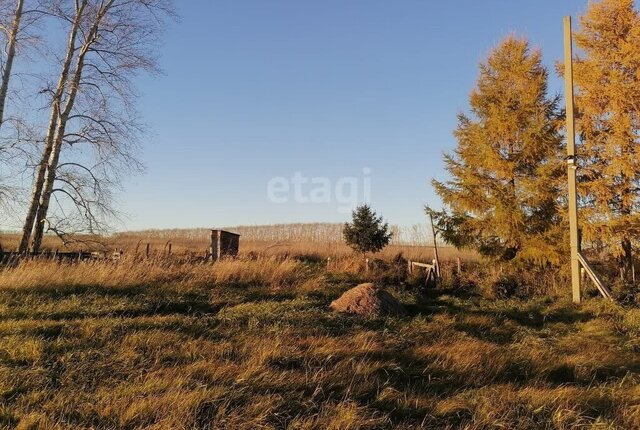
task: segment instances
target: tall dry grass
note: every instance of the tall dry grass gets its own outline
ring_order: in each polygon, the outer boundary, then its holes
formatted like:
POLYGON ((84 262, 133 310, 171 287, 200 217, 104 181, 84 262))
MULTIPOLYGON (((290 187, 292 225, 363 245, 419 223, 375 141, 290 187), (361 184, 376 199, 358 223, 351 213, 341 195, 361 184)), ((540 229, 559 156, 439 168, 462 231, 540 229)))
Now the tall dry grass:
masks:
POLYGON ((168 259, 83 262, 73 265, 48 261, 29 261, 0 271, 0 427, 23 429, 377 429, 456 428, 558 429, 591 428, 631 429, 640 427, 640 311, 594 299, 577 308, 567 300, 540 298, 529 300, 490 300, 468 292, 431 290, 419 297, 397 288, 390 291, 408 308, 406 317, 362 319, 328 312, 328 304, 360 279, 347 266, 324 268, 323 264, 283 257, 261 257, 210 264, 184 264, 168 259))
MULTIPOLYGON (((168 245, 171 244, 171 253, 178 256, 191 255, 202 256, 208 251, 210 243, 208 234, 185 236, 178 234, 172 237, 170 229, 161 235, 147 234, 143 232, 130 234, 124 233, 107 237, 80 237, 78 242, 64 246, 57 237, 46 236, 42 248, 52 250, 84 251, 95 250, 122 250, 127 256, 142 255, 146 252, 147 243, 149 245, 151 254, 156 257, 166 255, 168 251, 168 245)), ((353 256, 354 252, 347 245, 340 241, 325 242, 295 238, 288 240, 250 240, 241 237, 240 246, 240 256, 246 256, 256 254, 262 256, 279 256, 329 258, 339 258, 353 256)), ((410 260, 429 262, 434 258, 433 246, 428 246, 391 244, 374 257, 389 259, 401 254, 410 260)), ((477 261, 480 257, 474 252, 441 245, 439 249, 439 256, 445 261, 460 258, 466 261, 477 261)), ((0 243, 5 251, 15 250, 19 242, 19 236, 15 234, 0 235, 0 243)))
POLYGON ((296 287, 310 276, 310 269, 297 260, 272 257, 262 257, 250 260, 225 260, 211 264, 174 263, 171 259, 141 259, 125 258, 117 262, 91 261, 64 263, 48 260, 24 260, 16 267, 0 269, 0 289, 21 291, 21 289, 50 290, 72 289, 95 286, 110 288, 129 288, 139 286, 160 286, 168 284, 179 284, 185 288, 196 286, 211 286, 234 283, 263 286, 268 288, 289 287, 296 287))

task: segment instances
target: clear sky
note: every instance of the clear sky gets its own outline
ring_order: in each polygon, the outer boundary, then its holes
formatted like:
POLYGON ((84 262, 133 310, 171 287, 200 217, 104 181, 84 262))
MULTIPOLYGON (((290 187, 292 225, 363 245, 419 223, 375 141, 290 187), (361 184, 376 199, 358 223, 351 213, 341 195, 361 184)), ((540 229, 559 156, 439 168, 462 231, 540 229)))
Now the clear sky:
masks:
MULTIPOLYGON (((422 207, 426 203, 440 206, 430 184, 431 177, 446 178, 441 156, 456 145, 452 135, 458 112, 467 110, 467 97, 475 82, 478 62, 504 37, 510 34, 528 36, 533 45, 543 49, 545 63, 551 68, 562 56, 562 16, 583 13, 587 0, 547 0, 525 1, 489 0, 346 0, 178 0, 181 22, 170 26, 162 52, 163 76, 140 79, 140 112, 153 131, 143 142, 146 173, 127 181, 120 208, 129 215, 120 229, 221 226, 296 222, 345 221, 352 195, 361 200, 368 191, 372 206, 391 223, 406 225, 424 222, 422 207)), ((551 91, 560 92, 561 81, 552 73, 551 91)))

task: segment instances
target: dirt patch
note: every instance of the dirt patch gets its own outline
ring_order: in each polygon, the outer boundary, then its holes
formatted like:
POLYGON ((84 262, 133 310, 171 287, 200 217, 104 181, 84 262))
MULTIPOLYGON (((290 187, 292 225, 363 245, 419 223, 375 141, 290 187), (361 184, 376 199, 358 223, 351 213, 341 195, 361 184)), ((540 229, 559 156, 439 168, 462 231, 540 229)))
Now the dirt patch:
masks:
POLYGON ((339 298, 333 301, 330 306, 331 309, 338 312, 350 313, 368 317, 405 315, 406 312, 402 304, 395 299, 391 294, 372 283, 365 283, 357 286, 347 291, 339 298))

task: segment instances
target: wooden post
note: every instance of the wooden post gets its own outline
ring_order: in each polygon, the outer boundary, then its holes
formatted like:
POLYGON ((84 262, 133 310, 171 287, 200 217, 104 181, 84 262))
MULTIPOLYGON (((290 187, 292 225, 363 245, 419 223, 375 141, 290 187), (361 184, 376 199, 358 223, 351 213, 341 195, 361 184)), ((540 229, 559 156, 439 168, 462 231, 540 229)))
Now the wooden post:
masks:
POLYGON ((149 258, 150 252, 150 243, 147 243, 146 246, 146 254, 145 252, 146 258, 149 258))
POLYGON ((457 266, 457 274, 460 275, 462 274, 461 265, 461 261, 460 257, 458 257, 456 258, 457 266))
POLYGON ((564 19, 565 94, 566 109, 567 149, 568 190, 569 194, 568 202, 569 210, 570 239, 571 259, 572 291, 573 303, 581 303, 581 284, 580 275, 578 217, 577 194, 577 169, 575 145, 574 93, 573 82, 573 66, 571 17, 567 15, 564 19))
POLYGON ((437 232, 436 232, 433 220, 433 216, 430 212, 429 215, 430 220, 433 239, 434 255, 434 263, 436 271, 436 277, 439 279, 441 276, 440 268, 438 251, 437 244, 437 232))
POLYGON ((413 271, 413 266, 412 261, 409 260, 408 263, 408 273, 411 275, 413 271))

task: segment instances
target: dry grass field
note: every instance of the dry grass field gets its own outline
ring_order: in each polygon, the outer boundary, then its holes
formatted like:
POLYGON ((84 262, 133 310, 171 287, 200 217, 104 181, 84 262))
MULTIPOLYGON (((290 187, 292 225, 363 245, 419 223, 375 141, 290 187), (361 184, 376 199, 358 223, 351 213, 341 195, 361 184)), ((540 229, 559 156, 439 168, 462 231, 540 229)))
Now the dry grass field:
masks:
POLYGON ((640 157, 640 1, 534 2, 305 2, 145 0, 0 0, 0 218, 0 430, 640 430, 640 157), (112 232, 120 226, 273 220, 345 219, 353 205, 350 221, 112 232), (495 44, 478 63, 476 83, 466 69, 486 44, 495 44), (165 35, 172 43, 161 50, 165 35))
POLYGON ((483 275, 468 262, 466 280, 454 282, 448 274, 442 287, 414 295, 409 285, 400 287, 394 270, 364 275, 358 262, 346 257, 328 268, 325 261, 289 256, 257 256, 208 264, 184 264, 172 259, 101 261, 64 264, 47 261, 26 262, 0 271, 0 428, 34 429, 407 429, 424 428, 507 429, 640 428, 640 312, 594 298, 577 308, 566 298, 537 297, 530 300, 498 300, 483 292, 483 275), (409 309, 406 317, 365 319, 328 312, 329 303, 350 287, 371 278, 383 283, 409 309))
MULTIPOLYGON (((122 233, 107 237, 80 237, 78 241, 65 245, 55 236, 45 236, 42 248, 50 250, 86 251, 91 250, 121 250, 129 256, 145 254, 147 243, 153 256, 161 257, 166 255, 170 242, 172 255, 203 255, 209 248, 210 240, 206 232, 191 235, 164 233, 141 233, 122 233)), ((343 258, 352 256, 353 252, 345 243, 335 238, 329 241, 311 240, 301 237, 295 237, 289 240, 276 237, 271 240, 254 238, 259 235, 250 235, 248 240, 241 238, 240 256, 256 255, 265 256, 302 256, 310 258, 343 258)), ((423 246, 404 244, 391 244, 375 257, 389 259, 401 253, 406 258, 418 261, 431 261, 433 257, 433 248, 427 245, 423 246)), ((456 249, 448 246, 439 246, 440 257, 445 261, 454 260, 458 257, 466 261, 474 261, 479 258, 474 252, 456 249)), ((16 234, 0 234, 0 244, 5 251, 17 250, 20 236, 16 234)))

